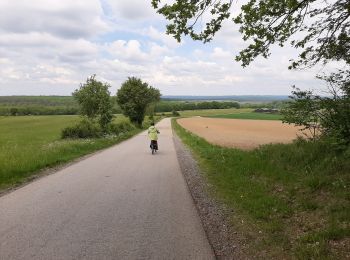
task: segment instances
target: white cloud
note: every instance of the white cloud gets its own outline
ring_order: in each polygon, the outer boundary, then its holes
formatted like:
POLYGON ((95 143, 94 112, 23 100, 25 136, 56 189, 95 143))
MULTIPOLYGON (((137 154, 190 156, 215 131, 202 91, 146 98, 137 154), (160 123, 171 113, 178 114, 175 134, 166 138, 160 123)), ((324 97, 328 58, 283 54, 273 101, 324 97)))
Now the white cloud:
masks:
POLYGON ((0 18, 0 27, 2 31, 13 33, 23 33, 38 32, 50 34, 64 38, 71 38, 90 37, 108 30, 108 24, 101 19, 102 9, 99 0, 73 0, 52 0, 48 1, 44 0, 33 0, 10 1, 0 0, 0 10, 2 10, 0 18))
POLYGON ((147 0, 106 0, 106 3, 111 7, 114 14, 117 18, 121 18, 129 20, 135 20, 152 19, 154 16, 156 11, 153 9, 151 5, 151 1, 147 0))
POLYGON ((291 50, 274 49, 270 60, 258 59, 247 68, 243 69, 239 64, 234 62, 234 55, 245 45, 231 22, 226 24, 213 42, 206 45, 194 43, 190 40, 178 44, 174 39, 164 33, 165 27, 162 21, 151 7, 149 0, 74 0, 30 0, 11 1, 0 0, 0 9, 3 13, 0 17, 0 95, 25 94, 47 94, 68 95, 92 74, 97 74, 98 79, 109 82, 112 86, 112 94, 129 75, 139 77, 160 89, 163 94, 219 95, 230 94, 289 94, 292 83, 302 87, 317 86, 318 82, 313 79, 314 71, 287 71, 290 56, 296 54, 291 50))
POLYGON ((230 52, 226 51, 219 47, 215 47, 211 55, 212 58, 217 59, 226 59, 224 60, 230 59, 230 58, 232 54, 230 52))
POLYGON ((85 61, 95 57, 98 52, 98 46, 90 41, 83 39, 61 39, 46 33, 31 32, 33 33, 21 34, 2 34, 0 38, 0 53, 4 56, 2 57, 12 58, 16 60, 21 58, 24 59, 26 58, 42 60, 53 59, 59 59, 65 62, 70 62, 85 61))
POLYGON ((159 57, 159 58, 164 56, 165 55, 172 54, 173 52, 166 46, 162 46, 152 42, 148 45, 150 45, 150 55, 152 59, 159 57))
POLYGON ((115 57, 119 59, 127 60, 131 62, 142 62, 146 60, 147 58, 147 54, 142 51, 141 48, 141 44, 136 40, 132 40, 126 41, 122 40, 118 40, 109 45, 108 51, 115 57))
POLYGON ((184 40, 180 43, 177 42, 173 37, 168 35, 164 32, 162 32, 156 29, 155 27, 151 26, 146 29, 143 30, 142 33, 143 34, 149 37, 153 40, 159 41, 160 42, 164 44, 168 47, 171 48, 176 48, 184 44, 184 40))

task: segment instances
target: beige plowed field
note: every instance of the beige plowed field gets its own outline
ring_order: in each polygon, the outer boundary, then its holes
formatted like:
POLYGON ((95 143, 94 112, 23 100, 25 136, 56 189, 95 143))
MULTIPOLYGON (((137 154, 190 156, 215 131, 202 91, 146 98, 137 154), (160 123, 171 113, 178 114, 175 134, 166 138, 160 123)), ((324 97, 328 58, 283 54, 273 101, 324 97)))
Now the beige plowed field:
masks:
POLYGON ((253 120, 231 119, 205 118, 203 117, 194 117, 190 118, 183 118, 176 121, 184 128, 204 138, 211 143, 227 147, 235 147, 243 149, 252 149, 264 144, 273 143, 289 143, 299 135, 301 134, 298 127, 292 125, 284 124, 280 121, 264 120, 253 120))

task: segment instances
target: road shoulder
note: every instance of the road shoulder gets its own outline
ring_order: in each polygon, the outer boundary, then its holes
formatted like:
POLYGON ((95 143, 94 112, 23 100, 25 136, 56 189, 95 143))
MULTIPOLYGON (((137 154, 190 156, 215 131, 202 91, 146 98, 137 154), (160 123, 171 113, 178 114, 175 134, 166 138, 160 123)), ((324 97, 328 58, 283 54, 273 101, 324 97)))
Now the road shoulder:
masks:
POLYGON ((181 141, 179 137, 174 132, 174 142, 177 155, 181 170, 188 186, 190 193, 193 199, 200 217, 202 224, 208 238, 209 242, 213 249, 215 254, 218 259, 248 259, 243 253, 241 249, 244 247, 244 241, 234 229, 230 223, 230 213, 232 216, 232 211, 226 208, 223 204, 218 201, 210 194, 211 186, 205 179, 190 151, 181 141))

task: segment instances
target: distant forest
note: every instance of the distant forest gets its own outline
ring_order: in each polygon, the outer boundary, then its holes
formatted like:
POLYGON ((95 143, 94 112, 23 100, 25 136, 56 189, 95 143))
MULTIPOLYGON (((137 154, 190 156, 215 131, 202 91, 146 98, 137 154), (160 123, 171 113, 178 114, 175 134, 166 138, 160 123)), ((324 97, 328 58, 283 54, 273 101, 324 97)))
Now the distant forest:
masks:
POLYGON ((227 96, 162 96, 162 100, 185 101, 199 101, 197 100, 206 101, 225 101, 230 100, 228 101, 245 102, 253 103, 258 102, 267 102, 280 101, 284 101, 289 99, 289 96, 281 95, 229 95, 227 96))
MULTIPOLYGON (((188 110, 213 109, 237 108, 244 107, 250 107, 255 108, 260 107, 279 108, 288 97, 282 96, 198 96, 164 96, 158 103, 153 106, 154 112, 158 113, 188 110)), ((20 115, 74 115, 79 114, 79 108, 76 102, 72 96, 0 96, 0 115, 13 115, 11 116, 20 115)), ((121 109, 113 98, 113 113, 116 114, 121 113, 121 109)))

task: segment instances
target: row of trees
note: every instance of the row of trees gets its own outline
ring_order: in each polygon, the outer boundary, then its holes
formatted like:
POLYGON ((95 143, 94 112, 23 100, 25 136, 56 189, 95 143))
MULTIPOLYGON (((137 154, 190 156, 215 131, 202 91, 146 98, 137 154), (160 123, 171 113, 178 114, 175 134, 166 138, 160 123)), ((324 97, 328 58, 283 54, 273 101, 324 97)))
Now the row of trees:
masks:
POLYGON ((226 101, 218 102, 220 101, 210 101, 196 102, 168 101, 164 101, 166 102, 161 102, 157 103, 153 110, 156 112, 167 112, 178 111, 191 110, 212 109, 221 109, 236 108, 240 108, 240 104, 238 102, 226 101))
MULTIPOLYGON (((160 101, 155 104, 151 104, 147 109, 146 113, 152 114, 154 112, 160 113, 165 112, 179 111, 190 110, 213 109, 241 108, 241 105, 237 102, 227 101, 205 101, 201 102, 193 101, 160 101)), ((74 106, 56 106, 52 105, 44 106, 29 106, 24 104, 19 106, 13 105, 2 105, 0 100, 0 116, 14 116, 37 115, 75 115, 79 114, 79 106, 74 101, 74 106)), ((246 103, 242 105, 244 107, 256 108, 259 107, 276 107, 277 102, 274 102, 267 103, 262 103, 250 104, 246 103)), ((117 98, 116 96, 112 96, 111 98, 113 106, 112 109, 112 114, 121 114, 122 111, 116 100, 117 98)))
POLYGON ((49 106, 12 106, 0 106, 0 115, 5 116, 16 116, 37 115, 73 115, 78 114, 79 110, 78 106, 73 107, 49 106))
MULTIPOLYGON (((73 97, 76 99, 80 106, 80 113, 84 116, 93 121, 97 121, 103 130, 106 130, 113 117, 112 112, 112 100, 109 89, 110 85, 107 83, 103 83, 97 80, 96 79, 95 75, 88 78, 85 84, 81 84, 80 88, 73 92, 73 97)), ((140 128, 144 119, 146 110, 149 105, 160 100, 160 94, 159 90, 149 85, 138 78, 131 77, 122 84, 120 89, 116 92, 116 100, 122 111, 125 116, 129 117, 130 121, 140 128)))

